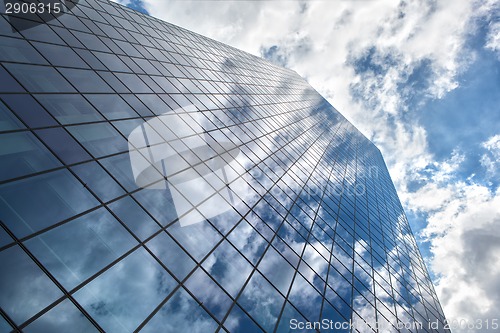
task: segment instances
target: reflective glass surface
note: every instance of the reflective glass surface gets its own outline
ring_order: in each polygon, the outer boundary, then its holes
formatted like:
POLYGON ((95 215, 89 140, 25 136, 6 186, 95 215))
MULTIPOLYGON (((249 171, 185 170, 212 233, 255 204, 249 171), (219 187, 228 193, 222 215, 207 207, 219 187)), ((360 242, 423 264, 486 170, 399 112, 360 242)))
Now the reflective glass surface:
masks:
POLYGON ((445 318, 381 154, 379 150, 295 72, 181 28, 105 0, 81 0, 57 18, 43 23, 40 17, 13 19, 9 16, 0 16, 0 274, 0 331, 41 332, 293 332, 290 322, 354 322, 354 329, 338 329, 334 332, 444 332, 445 318), (423 329, 398 329, 421 321, 423 329), (428 320, 438 322, 438 329, 429 329, 428 320))

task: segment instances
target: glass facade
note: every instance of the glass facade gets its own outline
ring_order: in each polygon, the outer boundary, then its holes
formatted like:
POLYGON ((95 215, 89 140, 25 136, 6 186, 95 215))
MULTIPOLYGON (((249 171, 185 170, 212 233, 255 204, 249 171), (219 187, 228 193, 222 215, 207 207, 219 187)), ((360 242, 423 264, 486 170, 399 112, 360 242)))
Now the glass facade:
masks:
MULTIPOLYGON (((379 150, 295 72, 181 28, 104 0, 66 1, 61 14, 0 15, 0 332, 328 332, 445 332, 445 318, 386 167, 379 150)), ((0 9, 5 14, 8 1, 1 0, 0 9)))

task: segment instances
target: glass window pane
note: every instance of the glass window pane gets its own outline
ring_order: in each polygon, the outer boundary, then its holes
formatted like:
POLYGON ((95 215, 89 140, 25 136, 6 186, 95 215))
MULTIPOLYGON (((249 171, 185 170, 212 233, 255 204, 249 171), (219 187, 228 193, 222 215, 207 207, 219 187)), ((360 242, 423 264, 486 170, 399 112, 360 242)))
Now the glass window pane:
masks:
POLYGON ((108 206, 116 215, 139 239, 144 240, 150 236, 159 229, 159 226, 131 197, 127 196, 123 198, 108 205, 108 206))
POLYGON ((141 69, 147 74, 150 75, 159 75, 161 74, 147 59, 135 58, 131 59, 142 68, 141 69))
POLYGON ((161 76, 152 76, 152 79, 161 87, 164 92, 169 93, 177 93, 181 92, 165 77, 161 76))
POLYGON ((16 27, 26 39, 30 40, 61 44, 63 44, 63 42, 54 32, 49 25, 41 24, 33 25, 33 21, 29 20, 25 20, 20 18, 16 18, 15 20, 11 19, 10 23, 16 27), (29 27, 29 29, 25 28, 29 27))
POLYGON ((103 208, 99 209, 49 231, 29 240, 25 243, 28 248, 49 271, 66 289, 70 290, 123 254, 137 243, 116 219, 103 208))
POLYGON ((95 162, 90 162, 88 163, 78 165, 71 168, 86 185, 91 191, 98 195, 103 202, 111 201, 110 200, 125 194, 125 192, 111 176, 99 165, 95 162))
POLYGON ((58 20, 61 24, 67 28, 80 31, 90 32, 86 25, 84 25, 80 19, 75 16, 76 15, 85 17, 84 16, 81 12, 78 5, 78 7, 73 7, 71 11, 71 14, 65 15, 64 14, 59 16, 58 20))
POLYGON ((136 93, 152 93, 152 91, 136 74, 122 73, 116 73, 115 75, 124 83, 131 92, 136 93))
POLYGON ((218 319, 222 321, 233 302, 226 292, 223 291, 207 274, 202 268, 198 268, 189 278, 185 285, 194 296, 218 319))
POLYGON ((141 331, 153 333, 162 332, 184 332, 197 333, 216 332, 218 325, 208 313, 183 289, 179 289, 172 297, 146 325, 141 331))
POLYGON ((66 164, 70 164, 79 162, 91 159, 91 156, 67 133, 65 129, 61 127, 35 131, 36 133, 41 139, 44 143, 48 145, 61 160, 66 164))
POLYGON ((187 274, 195 267, 195 263, 186 253, 170 236, 163 232, 147 243, 148 248, 155 254, 176 277, 180 280, 184 279, 187 274))
POLYGON ((91 122, 104 120, 104 118, 96 111, 92 105, 88 102, 79 94, 68 94, 60 95, 49 94, 45 95, 35 95, 36 99, 62 124, 67 124, 91 122))
POLYGON ((0 331, 3 332, 11 332, 13 329, 5 319, 1 316, 0 317, 0 331))
POLYGON ((2 93, 19 92, 25 92, 25 91, 13 77, 2 67, 0 67, 0 92, 2 93))
POLYGON ((174 221, 177 217, 176 211, 168 190, 169 189, 163 190, 157 189, 159 190, 142 190, 134 194, 133 195, 140 204, 162 225, 164 226, 174 221))
POLYGON ((8 133, 0 134, 0 158, 2 162, 0 164, 0 181, 14 178, 46 170, 60 166, 61 164, 45 146, 30 132, 17 132, 15 133, 8 133))
POLYGON ((237 305, 235 305, 232 310, 224 324, 227 330, 232 333, 262 333, 263 331, 248 315, 243 312, 241 308, 237 305))
POLYGON ((258 268, 261 273, 268 278, 273 285, 282 293, 286 295, 291 284, 294 273, 294 268, 275 250, 271 246, 267 251, 259 265, 258 268))
POLYGON ((128 151, 128 142, 108 123, 98 123, 96 124, 89 124, 69 127, 68 129, 73 136, 95 157, 100 157, 121 152, 128 151))
POLYGON ((133 177, 130 160, 128 153, 126 153, 99 160, 100 162, 108 172, 112 173, 113 175, 124 188, 129 192, 136 190, 138 188, 133 177))
POLYGON ((141 117, 137 119, 131 119, 127 120, 113 121, 112 123, 118 130, 124 136, 128 138, 128 137, 133 130, 139 126, 144 123, 144 121, 141 117))
POLYGON ((146 84, 149 87, 156 93, 163 93, 163 91, 149 75, 139 75, 139 76, 146 84))
POLYGON ((4 246, 13 242, 13 240, 7 233, 3 228, 0 228, 0 247, 4 246))
POLYGON ((27 94, 13 94, 11 95, 2 95, 0 96, 4 101, 18 117, 26 123, 29 127, 34 128, 39 127, 54 126, 58 125, 51 115, 45 111, 37 101, 27 94))
MULTIPOLYGON (((127 56, 120 56, 119 58, 130 68, 132 72, 137 73, 143 73, 142 69, 129 57, 127 56)), ((129 71, 126 72, 130 72, 130 69, 129 71)))
POLYGON ((109 85, 98 76, 95 71, 91 70, 80 69, 60 68, 61 73, 74 85, 79 92, 113 92, 109 85))
POLYGON ((124 41, 115 40, 115 42, 125 53, 126 54, 130 56, 141 57, 141 54, 135 49, 131 43, 123 42, 124 41))
POLYGON ((0 252, 0 267, 9 268, 0 270, 0 288, 2 291, 0 294, 0 306, 17 325, 21 324, 54 301, 63 294, 53 283, 28 256, 20 247, 14 246, 0 252))
POLYGON ((105 70, 106 68, 93 54, 92 52, 85 49, 74 49, 74 50, 91 68, 95 70, 105 70))
POLYGON ((30 333, 62 332, 83 333, 98 332, 98 331, 75 306, 72 302, 67 299, 23 329, 23 332, 30 333))
POLYGON ((60 27, 54 26, 52 27, 54 30, 64 41, 57 44, 62 44, 67 43, 68 46, 73 47, 78 47, 82 48, 84 47, 82 43, 80 43, 76 37, 70 31, 60 27))
POLYGON ((153 116, 153 113, 140 101, 138 99, 135 95, 129 94, 120 96, 138 113, 142 116, 146 117, 149 116, 153 116))
POLYGON ((108 52, 110 51, 102 41, 96 36, 92 34, 82 32, 78 31, 73 31, 74 35, 84 44, 87 49, 101 51, 108 52))
POLYGON ((171 108, 166 105, 157 95, 151 94, 146 94, 144 95, 137 95, 138 98, 156 115, 160 115, 165 113, 171 110, 171 108))
POLYGON ((116 72, 131 72, 129 68, 121 61, 119 57, 113 54, 107 53, 97 52, 93 52, 96 57, 106 66, 108 70, 116 72))
POLYGON ((98 277, 82 289, 75 293, 75 298, 90 314, 106 332, 131 332, 164 300, 177 284, 171 276, 141 247, 120 262, 98 277))
POLYGON ((33 44, 36 48, 52 65, 57 66, 77 67, 82 68, 88 68, 87 64, 70 48, 68 47, 58 45, 34 42, 33 44))
POLYGON ((236 251, 232 245, 226 241, 223 241, 215 250, 206 261, 204 261, 203 266, 211 276, 223 286, 229 294, 235 297, 241 289, 247 279, 250 275, 253 267, 236 251))
POLYGON ((16 236, 21 237, 25 236, 73 216, 93 207, 98 204, 97 200, 90 194, 77 179, 66 170, 60 170, 10 183, 0 186, 0 218, 16 236))
POLYGON ((3 52, 0 52, 0 60, 5 61, 10 61, 27 63, 36 64, 47 64, 47 62, 27 41, 20 39, 0 36, 0 48, 3 52))
POLYGON ((74 88, 52 67, 23 64, 5 64, 8 70, 31 92, 74 92, 74 88))
POLYGON ((126 102, 117 95, 99 94, 88 94, 84 96, 109 120, 119 119, 124 118, 134 118, 139 116, 126 102))
POLYGON ((294 281, 293 286, 291 290, 288 298, 309 321, 318 321, 320 316, 320 308, 316 305, 321 304, 321 295, 299 274, 297 274, 294 281))
POLYGON ((267 243, 246 221, 241 221, 238 225, 228 236, 228 240, 239 250, 241 251, 244 256, 254 264, 259 260, 263 252, 267 243))
POLYGON ((284 301, 284 298, 256 271, 242 293, 238 303, 263 327, 266 332, 272 331, 276 323, 280 311, 284 301))
POLYGON ((130 91, 112 72, 98 71, 99 76, 105 80, 112 88, 116 93, 129 93, 130 91))
MULTIPOLYGON (((305 322, 307 321, 296 309, 291 306, 289 302, 287 302, 280 320, 278 327, 276 331, 278 333, 293 332, 293 330, 291 330, 291 320, 295 320, 298 322, 305 322)), ((329 332, 329 330, 325 330, 325 332, 329 332)), ((335 330, 335 333, 337 333, 337 330, 335 330)))
POLYGON ((25 128, 23 124, 17 118, 7 107, 0 99, 0 132, 14 130, 18 129, 25 128))

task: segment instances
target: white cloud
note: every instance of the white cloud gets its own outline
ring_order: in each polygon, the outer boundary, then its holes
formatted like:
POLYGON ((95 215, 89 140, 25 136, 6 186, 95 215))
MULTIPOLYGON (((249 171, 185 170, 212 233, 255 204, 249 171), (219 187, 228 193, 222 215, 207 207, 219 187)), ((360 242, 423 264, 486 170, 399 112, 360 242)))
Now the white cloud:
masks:
POLYGON ((497 52, 500 58, 500 22, 495 22, 497 23, 492 23, 490 26, 489 32, 488 34, 486 47, 492 50, 497 52))
POLYGON ((486 141, 482 143, 482 147, 488 150, 481 156, 480 162, 486 170, 486 171, 489 176, 493 176, 497 173, 500 168, 500 133, 491 137, 486 141))
MULTIPOLYGON (((481 185, 473 184, 457 184, 451 189, 454 194, 443 209, 431 215, 429 219, 429 226, 425 229, 424 234, 430 241, 432 251, 434 256, 431 261, 431 269, 441 277, 436 284, 436 289, 449 320, 458 319, 465 319, 470 321, 480 319, 492 319, 497 317, 500 306, 500 290, 498 283, 500 276, 500 238, 497 232, 500 227, 500 191, 494 192, 481 185)), ((453 330, 458 333, 465 330, 453 330)))
POLYGON ((131 4, 131 0, 112 0, 122 5, 127 6, 131 4))

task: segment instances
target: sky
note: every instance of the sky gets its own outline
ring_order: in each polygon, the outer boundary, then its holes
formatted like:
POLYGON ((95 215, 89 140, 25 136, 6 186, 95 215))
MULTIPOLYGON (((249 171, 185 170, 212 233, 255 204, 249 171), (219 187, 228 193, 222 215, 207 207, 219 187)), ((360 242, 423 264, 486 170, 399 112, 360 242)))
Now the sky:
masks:
POLYGON ((408 1, 381 0, 251 1, 210 1, 116 0, 130 7, 264 58, 296 71, 306 80, 381 150, 435 285, 438 296, 448 320, 497 319, 500 308, 500 174, 500 2, 495 0, 473 1, 422 0, 408 1))

